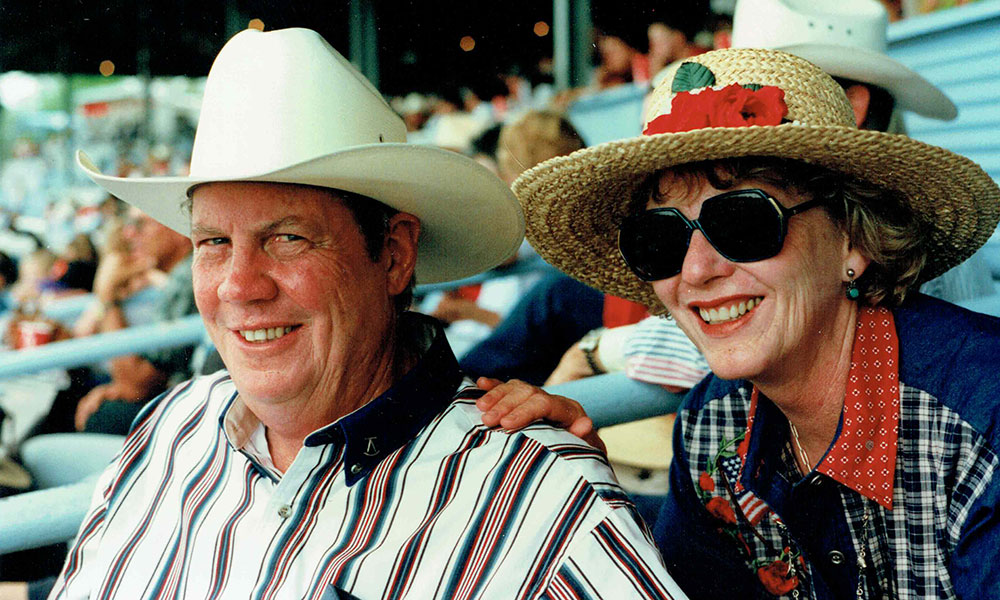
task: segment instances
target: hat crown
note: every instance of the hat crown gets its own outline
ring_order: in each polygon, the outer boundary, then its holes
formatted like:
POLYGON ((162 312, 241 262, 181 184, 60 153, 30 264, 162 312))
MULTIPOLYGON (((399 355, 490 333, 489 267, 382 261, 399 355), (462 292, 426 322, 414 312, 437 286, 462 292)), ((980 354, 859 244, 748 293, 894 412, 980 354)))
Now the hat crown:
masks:
POLYGON ((884 54, 887 49, 887 37, 888 15, 883 5, 875 0, 839 0, 835 1, 799 0, 739 0, 736 5, 733 20, 732 47, 780 49, 801 44, 820 44, 855 48, 884 54))
POLYGON ((799 125, 856 127, 852 108, 841 86, 819 68, 805 60, 781 51, 740 48, 730 48, 701 54, 679 62, 672 66, 661 83, 651 94, 645 120, 646 128, 657 117, 670 114, 674 98, 680 94, 696 94, 706 87, 720 89, 733 84, 744 87, 775 87, 783 91, 787 114, 784 121, 799 125), (674 91, 674 81, 683 64, 696 63, 708 68, 715 80, 706 86, 688 91, 674 91))
POLYGON ((352 147, 383 142, 405 142, 405 126, 373 86, 342 56, 314 31, 303 29, 289 29, 267 32, 248 29, 231 38, 219 53, 208 75, 192 154, 191 175, 227 179, 273 171, 352 147))

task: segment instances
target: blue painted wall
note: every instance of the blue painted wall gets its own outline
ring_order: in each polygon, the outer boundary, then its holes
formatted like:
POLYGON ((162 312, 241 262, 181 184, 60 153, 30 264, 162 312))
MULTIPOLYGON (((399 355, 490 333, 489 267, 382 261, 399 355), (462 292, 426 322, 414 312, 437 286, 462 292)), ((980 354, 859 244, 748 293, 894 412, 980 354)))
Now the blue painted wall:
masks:
POLYGON ((959 108, 958 118, 949 122, 932 120, 908 112, 904 118, 909 136, 946 148, 976 161, 996 180, 1000 182, 1000 0, 981 0, 980 2, 905 20, 889 26, 890 55, 921 74, 944 91, 959 108))

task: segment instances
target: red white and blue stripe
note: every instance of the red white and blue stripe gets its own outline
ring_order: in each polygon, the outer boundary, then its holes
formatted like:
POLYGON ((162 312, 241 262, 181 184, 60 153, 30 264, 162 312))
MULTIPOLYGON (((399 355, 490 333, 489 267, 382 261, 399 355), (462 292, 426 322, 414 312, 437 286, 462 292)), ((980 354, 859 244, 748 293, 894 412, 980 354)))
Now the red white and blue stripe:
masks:
POLYGON ((348 416, 311 434, 288 470, 283 475, 270 468, 261 425, 240 400, 234 384, 224 371, 181 386, 159 398, 140 416, 121 453, 101 478, 90 509, 51 598, 315 599, 339 597, 374 598, 636 598, 653 599, 685 597, 667 573, 645 529, 602 456, 566 432, 542 424, 514 434, 484 427, 472 398, 477 390, 458 392, 467 386, 440 332, 418 365, 389 391, 348 416))

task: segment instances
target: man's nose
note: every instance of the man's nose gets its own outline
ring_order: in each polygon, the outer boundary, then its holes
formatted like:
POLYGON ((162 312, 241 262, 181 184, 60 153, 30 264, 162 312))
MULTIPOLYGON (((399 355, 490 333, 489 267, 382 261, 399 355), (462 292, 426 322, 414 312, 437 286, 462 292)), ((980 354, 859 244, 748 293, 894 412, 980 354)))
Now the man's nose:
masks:
POLYGON ((254 249, 234 247, 226 268, 225 275, 219 286, 217 291, 219 299, 226 302, 243 303, 273 299, 277 292, 277 286, 269 271, 269 262, 265 253, 254 249))
POLYGON ((711 244, 700 230, 694 230, 682 266, 681 275, 684 282, 693 285, 700 285, 716 277, 731 275, 735 268, 733 263, 722 256, 711 244))

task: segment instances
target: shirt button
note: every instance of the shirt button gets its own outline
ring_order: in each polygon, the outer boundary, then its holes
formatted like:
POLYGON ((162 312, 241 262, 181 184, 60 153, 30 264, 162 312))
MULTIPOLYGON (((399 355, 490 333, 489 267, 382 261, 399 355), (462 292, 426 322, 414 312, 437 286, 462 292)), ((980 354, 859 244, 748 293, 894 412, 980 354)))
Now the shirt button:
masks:
POLYGON ((833 551, 829 552, 828 557, 831 563, 836 566, 843 564, 845 558, 843 553, 834 549, 833 551))
POLYGON ((351 474, 355 475, 359 474, 362 470, 363 469, 361 464, 358 463, 354 463, 350 468, 350 470, 351 474))
POLYGON ((814 474, 809 481, 810 484, 814 486, 818 486, 821 482, 822 481, 822 477, 818 474, 814 474))
POLYGON ((278 511, 278 515, 283 519, 288 518, 291 513, 291 507, 288 505, 282 505, 278 511))

